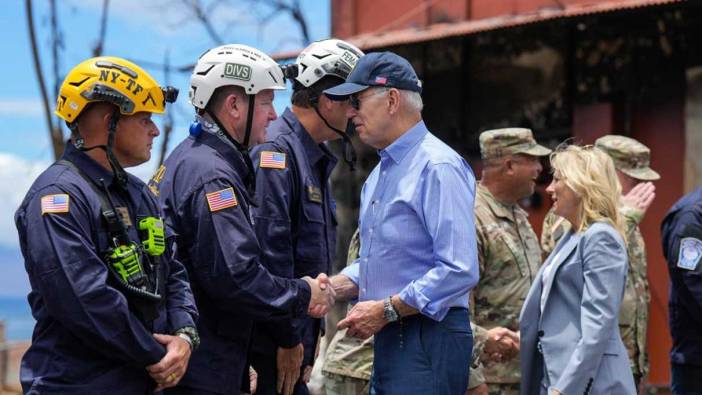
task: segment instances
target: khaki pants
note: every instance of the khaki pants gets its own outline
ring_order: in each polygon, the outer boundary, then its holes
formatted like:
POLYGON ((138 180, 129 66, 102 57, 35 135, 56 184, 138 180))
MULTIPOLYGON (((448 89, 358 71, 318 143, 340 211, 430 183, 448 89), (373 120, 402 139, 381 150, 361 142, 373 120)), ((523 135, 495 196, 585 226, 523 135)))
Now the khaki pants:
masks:
POLYGON ((490 395, 519 395, 519 388, 520 388, 519 384, 496 384, 488 384, 488 391, 490 395))
POLYGON ((369 394, 370 388, 370 382, 367 380, 358 379, 350 377, 327 373, 325 373, 324 387, 327 395, 365 395, 369 394))

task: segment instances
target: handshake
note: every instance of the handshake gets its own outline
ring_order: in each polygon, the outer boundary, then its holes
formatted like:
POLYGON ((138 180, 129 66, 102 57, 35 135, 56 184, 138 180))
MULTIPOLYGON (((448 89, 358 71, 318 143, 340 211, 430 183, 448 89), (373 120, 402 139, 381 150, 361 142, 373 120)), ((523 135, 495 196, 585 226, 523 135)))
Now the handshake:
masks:
POLYGON ((308 310, 308 315, 315 318, 321 318, 328 313, 334 304, 336 295, 330 279, 326 274, 321 273, 314 279, 308 276, 301 278, 306 281, 310 287, 311 295, 308 310))
POLYGON ((519 353, 520 343, 519 333, 503 327, 496 327, 487 331, 485 345, 483 349, 483 352, 480 358, 482 362, 486 363, 493 362, 503 362, 513 358, 519 353))

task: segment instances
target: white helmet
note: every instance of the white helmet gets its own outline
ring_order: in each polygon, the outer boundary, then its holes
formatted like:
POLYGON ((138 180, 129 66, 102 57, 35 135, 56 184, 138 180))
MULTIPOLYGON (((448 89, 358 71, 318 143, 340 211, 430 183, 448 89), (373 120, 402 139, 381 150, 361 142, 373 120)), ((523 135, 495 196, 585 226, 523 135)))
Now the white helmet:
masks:
POLYGON ((210 49, 200 57, 192 73, 189 93, 190 103, 197 108, 204 109, 217 88, 224 86, 241 86, 248 95, 254 95, 263 90, 269 89, 280 90, 285 89, 285 85, 283 73, 278 64, 266 54, 254 48, 239 44, 231 44, 210 49))
POLYGON ((361 50, 349 43, 338 39, 327 39, 314 42, 307 47, 300 53, 295 62, 298 69, 298 75, 294 78, 305 87, 309 87, 325 76, 330 75, 336 76, 345 80, 355 66, 360 57, 364 55, 361 50))

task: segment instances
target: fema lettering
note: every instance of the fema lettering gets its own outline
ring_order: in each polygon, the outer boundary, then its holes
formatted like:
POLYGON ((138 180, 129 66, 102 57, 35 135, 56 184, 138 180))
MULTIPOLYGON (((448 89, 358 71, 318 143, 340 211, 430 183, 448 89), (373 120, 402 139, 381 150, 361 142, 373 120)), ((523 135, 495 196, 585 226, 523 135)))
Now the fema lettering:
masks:
POLYGON ((108 78, 111 83, 116 84, 118 80, 126 84, 126 89, 131 91, 135 95, 143 91, 143 87, 130 78, 125 79, 121 78, 122 74, 118 72, 106 70, 101 70, 100 73, 99 81, 108 81, 108 78))
POLYGON ((251 67, 246 65, 231 63, 225 63, 224 77, 237 79, 245 81, 249 81, 251 77, 251 67))
POLYGON ((346 63, 353 67, 356 63, 357 61, 357 57, 351 53, 347 51, 346 51, 341 55, 341 59, 346 63))

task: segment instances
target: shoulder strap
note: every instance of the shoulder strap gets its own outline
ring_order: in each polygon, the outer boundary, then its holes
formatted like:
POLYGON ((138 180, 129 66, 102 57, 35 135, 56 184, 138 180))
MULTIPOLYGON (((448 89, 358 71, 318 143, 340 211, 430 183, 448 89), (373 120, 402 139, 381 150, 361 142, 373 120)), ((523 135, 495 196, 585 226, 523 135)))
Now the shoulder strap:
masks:
MULTIPOLYGON (((106 192, 102 189, 89 177, 73 163, 65 159, 61 159, 55 163, 66 166, 78 175, 82 177, 94 191, 99 198, 101 203, 101 214, 106 223, 109 232, 111 237, 116 237, 121 240, 128 237, 126 233, 126 228, 122 219, 113 207, 109 197, 106 192)), ((126 243, 127 239, 122 241, 126 243)))
POLYGON ((73 163, 65 159, 59 159, 56 163, 67 167, 75 173, 83 178, 100 198, 102 210, 109 206, 107 199, 104 193, 95 183, 92 179, 91 179, 81 170, 73 163))

